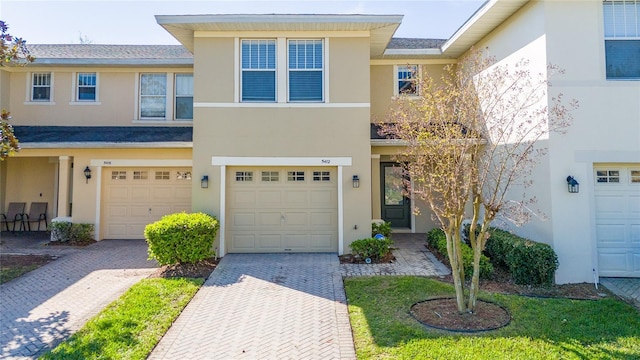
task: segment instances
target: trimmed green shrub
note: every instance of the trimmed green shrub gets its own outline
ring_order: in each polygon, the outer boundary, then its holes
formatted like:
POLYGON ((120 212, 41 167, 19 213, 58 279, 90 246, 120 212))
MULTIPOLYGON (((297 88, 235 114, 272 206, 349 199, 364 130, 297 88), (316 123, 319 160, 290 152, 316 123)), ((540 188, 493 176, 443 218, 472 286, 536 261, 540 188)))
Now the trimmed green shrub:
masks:
POLYGON ((188 214, 184 212, 164 216, 160 220, 145 227, 145 237, 149 247, 149 259, 155 259, 161 265, 171 265, 181 263, 193 263, 214 256, 213 244, 219 227, 218 219, 203 213, 194 213, 188 214))
POLYGON ((552 247, 547 244, 532 241, 499 229, 492 228, 489 230, 490 235, 485 248, 485 252, 492 260, 496 266, 502 266, 509 270, 515 283, 521 285, 549 285, 554 283, 554 275, 559 265, 557 256, 552 247))
POLYGON ((94 228, 94 224, 82 223, 74 223, 66 221, 57 221, 49 224, 48 230, 52 232, 52 240, 72 244, 79 244, 86 243, 93 240, 94 228))
MULTIPOLYGON (((438 228, 435 228, 427 233, 427 241, 430 247, 435 249, 448 260, 447 243, 446 236, 443 230, 438 228)), ((465 272, 465 277, 470 278, 473 274, 473 252, 472 247, 462 242, 460 244, 462 252, 463 264, 465 272)), ((494 269, 488 257, 484 255, 481 255, 480 262, 480 278, 486 279, 492 275, 494 269)))
POLYGON ((355 256, 360 257, 364 259, 369 258, 373 260, 384 258, 390 251, 389 247, 392 245, 392 241, 388 238, 380 239, 370 238, 354 240, 350 245, 352 252, 355 256))
POLYGON ((384 221, 382 222, 372 222, 372 232, 371 236, 373 237, 377 234, 381 234, 387 238, 391 238, 391 223, 389 222, 384 221))

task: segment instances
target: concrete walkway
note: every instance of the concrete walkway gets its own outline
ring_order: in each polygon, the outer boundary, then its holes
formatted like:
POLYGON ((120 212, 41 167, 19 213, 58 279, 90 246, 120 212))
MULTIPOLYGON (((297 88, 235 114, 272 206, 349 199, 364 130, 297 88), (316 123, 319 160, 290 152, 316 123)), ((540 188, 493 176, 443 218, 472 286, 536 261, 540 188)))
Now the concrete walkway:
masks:
POLYGON ((611 278, 601 277, 599 280, 601 285, 603 285, 612 292, 624 300, 628 302, 634 304, 640 311, 640 278, 611 278))
POLYGON ((156 264, 147 260, 147 246, 144 241, 134 240, 110 240, 99 242, 84 248, 75 248, 63 246, 42 247, 47 238, 32 238, 24 234, 12 237, 3 232, 1 249, 2 253, 55 254, 59 259, 0 286, 0 359, 30 359, 35 358, 79 329, 84 323, 117 298, 131 286, 154 271, 156 264))

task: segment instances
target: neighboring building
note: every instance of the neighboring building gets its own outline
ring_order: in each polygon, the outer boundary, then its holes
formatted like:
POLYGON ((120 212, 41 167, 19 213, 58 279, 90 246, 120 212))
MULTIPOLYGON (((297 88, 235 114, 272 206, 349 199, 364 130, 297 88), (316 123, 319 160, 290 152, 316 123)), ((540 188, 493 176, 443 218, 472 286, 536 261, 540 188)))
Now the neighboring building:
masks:
POLYGON ((30 45, 38 61, 26 67, 4 67, 0 72, 0 105, 11 112, 23 150, 0 164, 0 205, 3 211, 10 202, 48 201, 51 216, 72 216, 75 222, 96 223, 96 239, 141 238, 144 226, 165 214, 183 210, 201 211, 217 216, 222 224, 216 245, 219 255, 231 252, 349 252, 350 241, 369 236, 371 219, 391 220, 396 231, 425 232, 435 226, 424 204, 417 204, 423 215, 411 215, 411 199, 404 199, 391 156, 398 152, 398 144, 379 137, 372 124, 383 118, 395 94, 419 92, 410 77, 413 70, 436 75, 473 47, 486 47, 502 64, 528 57, 532 71, 545 72, 548 62, 566 68, 566 73, 553 81, 549 97, 560 92, 581 102, 568 135, 551 135, 547 142, 549 154, 535 171, 532 190, 549 221, 534 221, 515 232, 552 245, 560 258, 557 282, 593 282, 595 276, 640 276, 640 67, 640 2, 488 0, 449 40, 391 38, 403 19, 398 15, 197 15, 157 16, 157 21, 184 46, 30 45), (568 193, 565 179, 570 174, 580 182, 580 193, 568 193), (84 168, 91 170, 91 179, 85 179, 84 168))

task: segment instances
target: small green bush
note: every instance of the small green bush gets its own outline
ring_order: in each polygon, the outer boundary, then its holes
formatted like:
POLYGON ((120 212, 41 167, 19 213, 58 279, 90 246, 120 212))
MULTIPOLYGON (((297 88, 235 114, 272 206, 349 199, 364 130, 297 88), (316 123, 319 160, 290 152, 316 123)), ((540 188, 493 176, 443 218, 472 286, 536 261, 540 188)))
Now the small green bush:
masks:
POLYGON ((164 216, 161 220, 146 226, 144 234, 149 247, 149 259, 155 259, 160 265, 171 265, 181 263, 193 263, 214 256, 213 244, 219 227, 218 219, 203 213, 194 213, 188 214, 183 212, 164 216))
POLYGON ((535 242, 496 228, 489 229, 490 235, 485 248, 485 252, 492 260, 496 266, 502 266, 509 270, 515 283, 521 285, 551 285, 554 281, 554 275, 559 265, 557 256, 552 247, 547 244, 535 242))
POLYGON ((353 254, 364 259, 369 258, 373 260, 384 258, 390 251, 389 247, 392 245, 392 241, 386 237, 383 239, 379 239, 371 238, 361 239, 353 241, 350 245, 353 254))
POLYGON ((72 244, 79 244, 88 242, 93 240, 94 226, 93 224, 83 223, 74 223, 66 221, 59 221, 49 223, 48 230, 52 232, 52 240, 72 244))
MULTIPOLYGON (((427 233, 427 241, 430 247, 435 249, 448 260, 447 243, 446 236, 443 230, 438 228, 435 228, 427 233)), ((465 272, 465 277, 470 278, 473 273, 473 251, 471 247, 461 241, 461 247, 463 260, 463 264, 465 272)), ((484 279, 489 278, 492 274, 494 269, 488 257, 484 255, 481 255, 480 262, 480 277, 484 279)))
POLYGON ((389 222, 384 221, 382 222, 372 222, 372 232, 371 236, 373 237, 377 234, 381 234, 387 238, 391 238, 391 223, 389 222))

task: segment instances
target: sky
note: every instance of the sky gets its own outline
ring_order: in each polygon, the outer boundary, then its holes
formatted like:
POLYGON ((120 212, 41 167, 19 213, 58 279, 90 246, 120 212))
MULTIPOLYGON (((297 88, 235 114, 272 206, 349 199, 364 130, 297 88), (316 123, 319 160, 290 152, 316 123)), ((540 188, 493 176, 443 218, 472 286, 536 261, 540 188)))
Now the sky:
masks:
POLYGON ((16 0, 0 0, 0 20, 4 20, 9 26, 9 33, 27 40, 27 44, 66 44, 79 43, 83 39, 95 44, 179 44, 172 36, 156 23, 154 15, 211 14, 381 14, 404 15, 402 23, 393 37, 441 38, 447 40, 482 4, 485 0, 372 0, 350 1, 328 0, 321 1, 311 0, 284 1, 272 0, 237 1, 229 0, 211 0, 179 1, 157 0, 124 1, 120 0, 46 1, 16 0))

